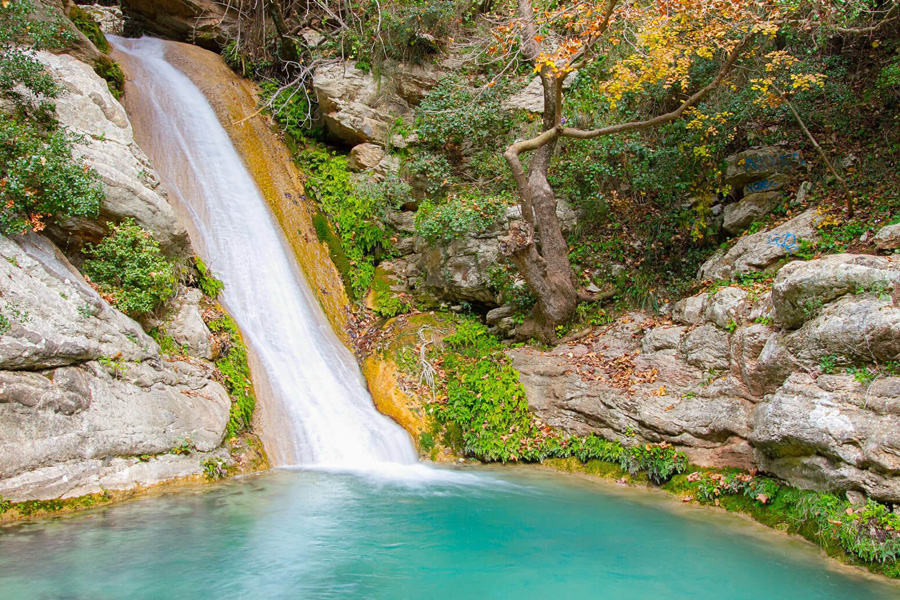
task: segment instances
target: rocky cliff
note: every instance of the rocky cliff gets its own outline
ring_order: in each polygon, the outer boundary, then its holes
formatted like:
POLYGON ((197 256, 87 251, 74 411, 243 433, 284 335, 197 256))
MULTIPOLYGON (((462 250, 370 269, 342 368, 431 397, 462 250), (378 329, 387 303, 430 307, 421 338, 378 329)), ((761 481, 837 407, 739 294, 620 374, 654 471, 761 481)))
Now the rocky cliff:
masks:
MULTIPOLYGON (((0 407, 0 496, 10 501, 68 498, 110 490, 123 490, 201 474, 207 461, 232 462, 222 445, 232 403, 211 360, 210 333, 200 315, 200 290, 184 287, 152 323, 182 347, 178 357, 167 357, 139 323, 117 310, 88 283, 76 267, 83 245, 101 240, 113 224, 130 218, 152 236, 171 259, 182 264, 193 254, 186 231, 177 220, 158 177, 135 141, 128 117, 106 84, 89 65, 72 55, 39 53, 38 57, 63 89, 55 105, 59 122, 81 138, 74 152, 99 174, 105 192, 98 219, 67 219, 38 234, 0 238, 0 407)), ((77 54, 83 58, 99 53, 83 51, 87 41, 78 37, 77 54)))

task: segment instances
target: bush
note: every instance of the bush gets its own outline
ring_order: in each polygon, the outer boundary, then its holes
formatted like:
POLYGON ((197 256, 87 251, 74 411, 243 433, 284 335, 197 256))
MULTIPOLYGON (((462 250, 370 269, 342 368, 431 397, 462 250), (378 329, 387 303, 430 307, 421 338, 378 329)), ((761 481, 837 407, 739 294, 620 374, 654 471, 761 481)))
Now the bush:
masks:
POLYGON ((213 299, 217 298, 224 288, 224 283, 215 277, 213 273, 198 255, 194 259, 194 266, 199 276, 198 283, 201 290, 206 296, 213 299))
POLYGON ((112 228, 112 232, 97 245, 90 244, 83 250, 87 257, 83 265, 83 272, 107 300, 127 314, 138 315, 152 311, 172 296, 176 281, 175 267, 161 252, 158 243, 145 231, 130 219, 112 228))
POLYGON ((481 233, 493 227, 504 215, 511 200, 507 196, 489 197, 480 197, 472 195, 458 195, 441 204, 436 205, 429 202, 423 202, 416 214, 415 222, 417 233, 431 243, 452 241, 471 233, 481 233))
POLYGON ((33 122, 14 116, 0 118, 0 208, 0 234, 13 235, 29 230, 41 231, 49 220, 68 217, 96 217, 103 194, 97 174, 73 157, 72 146, 78 138, 61 129, 45 132, 33 122))
POLYGON ((499 89, 495 87, 482 92, 477 99, 473 96, 473 90, 447 77, 428 93, 422 101, 417 111, 416 124, 416 132, 423 145, 434 150, 442 150, 458 149, 465 143, 474 148, 496 147, 504 141, 506 132, 512 127, 512 118, 509 112, 501 108, 502 96, 499 89))

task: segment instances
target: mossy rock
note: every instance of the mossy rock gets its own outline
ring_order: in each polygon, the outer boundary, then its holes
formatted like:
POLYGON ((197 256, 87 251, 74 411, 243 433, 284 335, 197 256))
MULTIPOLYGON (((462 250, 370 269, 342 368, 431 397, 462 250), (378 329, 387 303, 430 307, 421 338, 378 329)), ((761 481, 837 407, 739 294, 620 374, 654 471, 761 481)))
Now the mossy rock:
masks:
POLYGON ((77 6, 73 6, 69 11, 68 16, 73 23, 94 45, 97 49, 105 54, 111 51, 111 47, 102 30, 97 22, 91 15, 81 8, 77 6))

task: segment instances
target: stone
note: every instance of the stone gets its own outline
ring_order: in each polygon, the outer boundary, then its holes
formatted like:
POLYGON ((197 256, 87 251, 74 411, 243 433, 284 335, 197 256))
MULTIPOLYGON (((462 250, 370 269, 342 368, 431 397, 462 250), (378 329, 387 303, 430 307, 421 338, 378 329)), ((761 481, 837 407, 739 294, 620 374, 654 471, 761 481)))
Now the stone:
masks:
POLYGON ((90 15, 99 25, 102 31, 106 34, 118 35, 120 36, 124 34, 124 16, 120 7, 116 6, 106 6, 97 4, 91 5, 81 5, 80 8, 90 15))
POLYGON ((883 395, 899 383, 887 380, 884 387, 870 386, 867 391, 849 375, 819 376, 818 381, 807 373, 797 372, 789 377, 781 388, 758 405, 753 412, 751 441, 756 448, 761 468, 801 487, 830 491, 862 490, 867 496, 883 501, 900 502, 900 426, 900 414, 896 409, 896 397, 883 395))
POLYGON ((174 303, 174 318, 165 325, 165 330, 182 349, 187 355, 210 360, 214 358, 210 339, 211 334, 201 315, 200 303, 203 297, 201 291, 195 288, 182 288, 174 303))
POLYGON ((875 246, 881 250, 894 250, 900 248, 900 223, 889 225, 884 227, 879 230, 873 239, 875 246))
POLYGON ((674 321, 687 325, 695 325, 700 323, 704 314, 707 297, 706 293, 702 293, 694 296, 682 299, 675 303, 672 312, 672 317, 674 321))
POLYGON ((782 193, 776 191, 772 192, 762 192, 749 194, 736 203, 724 206, 724 216, 723 227, 728 233, 735 234, 739 233, 748 227, 755 221, 771 212, 780 205, 783 199, 782 193))
MULTIPOLYGON (((186 229, 180 224, 148 159, 135 142, 131 124, 123 108, 110 92, 106 83, 87 65, 68 55, 55 55, 38 51, 37 57, 52 73, 64 90, 56 101, 56 110, 59 121, 71 131, 82 136, 84 141, 76 146, 75 153, 99 174, 105 193, 100 210, 100 218, 118 222, 129 217, 153 235, 165 253, 172 256, 187 257, 192 254, 186 229)), ((70 248, 70 238, 77 238, 81 241, 97 241, 107 230, 92 219, 78 218, 63 221, 58 228, 50 229, 55 238, 62 238, 70 248)))
POLYGON ((306 28, 300 31, 300 34, 303 39, 310 48, 316 48, 326 41, 328 39, 321 33, 311 28, 306 28))
MULTIPOLYGON (((503 100, 501 106, 504 110, 517 111, 521 111, 538 114, 543 113, 544 107, 543 86, 539 77, 533 77, 523 89, 503 100)), ((570 88, 575 79, 577 73, 573 72, 568 75, 563 83, 564 90, 570 88)))
POLYGON ((444 72, 429 65, 422 65, 411 63, 401 63, 394 66, 390 75, 390 81, 393 85, 397 95, 412 107, 419 105, 429 91, 433 89, 446 76, 444 72))
POLYGON ((814 316, 822 306, 845 294, 873 290, 890 293, 895 285, 900 284, 900 266, 884 258, 866 255, 838 254, 806 262, 799 261, 788 264, 779 271, 772 288, 772 300, 777 321, 786 328, 795 329, 814 316))
POLYGON ((712 295, 705 304, 703 316, 706 321, 711 322, 723 329, 734 328, 741 324, 747 317, 750 311, 749 294, 745 290, 734 287, 725 287, 712 295))
POLYGON ((774 266, 780 261, 790 258, 799 247, 800 240, 816 241, 819 237, 817 225, 821 218, 816 212, 816 208, 811 208, 800 215, 768 231, 760 232, 742 237, 730 249, 718 251, 703 264, 698 273, 698 278, 702 280, 729 280, 737 275, 763 271, 774 266))
POLYGON ((643 353, 650 353, 657 352, 661 350, 672 350, 680 348, 681 340, 686 330, 686 327, 680 326, 673 326, 669 327, 660 327, 652 329, 644 336, 641 345, 641 349, 643 353))
POLYGON ((194 44, 213 51, 220 51, 228 41, 236 38, 240 30, 240 18, 238 6, 212 0, 122 0, 122 10, 129 24, 128 33, 137 32, 154 33, 161 37, 194 44))
POLYGON ((45 369, 116 356, 128 361, 141 361, 152 357, 158 350, 156 343, 144 333, 139 324, 114 309, 94 291, 56 248, 39 235, 28 235, 15 238, 0 237, 0 293, 3 299, 2 312, 7 328, 0 338, 0 369, 45 369))
MULTIPOLYGON (((383 89, 371 74, 357 69, 353 60, 344 63, 326 64, 315 69, 312 84, 325 127, 330 135, 340 141, 347 144, 388 143, 396 119, 412 112, 406 102, 383 89)), ((396 145, 399 140, 390 140, 396 145)))
POLYGON ((795 172, 805 165, 800 153, 776 147, 762 147, 750 149, 726 158, 726 164, 725 183, 735 188, 739 188, 749 183, 766 179, 772 176, 795 172))
POLYGON ((781 190, 791 182, 792 178, 786 174, 776 173, 766 178, 751 182, 744 186, 743 191, 745 197, 751 195, 762 193, 776 192, 781 190))
POLYGON ((684 355, 684 360, 689 364, 705 371, 718 371, 728 369, 730 357, 729 334, 713 326, 707 324, 696 328, 685 336, 681 344, 681 351, 684 355))
POLYGON ((864 494, 858 491, 854 490, 848 490, 845 495, 849 503, 855 506, 862 506, 866 504, 866 498, 864 494))
POLYGON ((356 145, 351 149, 348 160, 348 167, 354 171, 376 171, 385 157, 385 152, 381 147, 375 144, 367 143, 356 145))

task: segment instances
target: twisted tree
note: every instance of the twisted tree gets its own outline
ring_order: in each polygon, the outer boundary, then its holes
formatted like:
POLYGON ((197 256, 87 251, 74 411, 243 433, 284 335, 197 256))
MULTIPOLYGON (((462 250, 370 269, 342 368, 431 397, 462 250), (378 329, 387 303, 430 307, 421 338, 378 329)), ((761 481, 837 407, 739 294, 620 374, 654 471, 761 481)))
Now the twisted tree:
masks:
POLYGON ((561 138, 591 139, 655 127, 681 118, 694 109, 709 93, 727 81, 744 56, 762 53, 766 40, 773 37, 785 16, 777 2, 770 0, 660 0, 650 3, 610 0, 602 2, 575 2, 554 10, 539 8, 533 0, 517 0, 515 17, 495 30, 497 41, 492 52, 515 53, 532 65, 543 86, 543 116, 540 134, 511 144, 504 154, 516 184, 523 217, 503 241, 503 250, 519 271, 537 299, 529 317, 519 330, 520 335, 553 341, 557 327, 571 319, 579 300, 591 300, 597 297, 578 288, 568 257, 568 248, 556 212, 557 200, 548 179, 552 155, 561 138), (607 124, 591 130, 568 126, 563 117, 564 80, 570 73, 600 59, 606 61, 608 77, 600 86, 613 108, 627 94, 660 85, 672 98, 671 109, 643 120, 607 124), (718 66, 705 80, 694 74, 710 70, 694 68, 701 64, 718 66))

